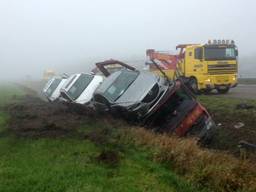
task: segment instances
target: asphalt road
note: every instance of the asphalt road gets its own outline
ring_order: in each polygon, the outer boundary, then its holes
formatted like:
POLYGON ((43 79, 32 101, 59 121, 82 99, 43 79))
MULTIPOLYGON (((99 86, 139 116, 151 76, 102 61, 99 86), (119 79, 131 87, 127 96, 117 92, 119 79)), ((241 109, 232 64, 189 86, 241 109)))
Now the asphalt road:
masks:
MULTIPOLYGON (((227 94, 219 95, 218 96, 230 97, 234 98, 249 99, 256 99, 256 84, 240 84, 236 87, 231 89, 230 90, 227 94)), ((214 93, 213 93, 213 95, 218 95, 214 93)))

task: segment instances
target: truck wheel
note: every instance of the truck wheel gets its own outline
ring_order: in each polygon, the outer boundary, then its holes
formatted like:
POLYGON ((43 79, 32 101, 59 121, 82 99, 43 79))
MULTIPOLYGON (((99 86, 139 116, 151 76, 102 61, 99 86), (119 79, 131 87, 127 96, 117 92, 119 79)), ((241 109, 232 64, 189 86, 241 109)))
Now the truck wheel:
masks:
POLYGON ((210 94, 212 90, 210 89, 205 89, 204 92, 204 94, 208 95, 209 94, 210 94))
POLYGON ((193 93, 198 94, 199 93, 198 86, 196 78, 192 77, 189 79, 189 82, 190 88, 193 93))
POLYGON ((220 94, 224 94, 228 93, 229 89, 229 87, 227 87, 224 89, 217 88, 217 92, 220 94))

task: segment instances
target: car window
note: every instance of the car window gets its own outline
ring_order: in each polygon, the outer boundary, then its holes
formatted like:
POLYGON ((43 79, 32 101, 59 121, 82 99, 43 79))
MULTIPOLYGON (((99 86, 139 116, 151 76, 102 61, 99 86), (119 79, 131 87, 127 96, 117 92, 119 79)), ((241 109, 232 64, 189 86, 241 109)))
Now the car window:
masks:
POLYGON ((108 99, 113 102, 117 100, 128 88, 135 80, 139 74, 139 72, 135 71, 133 71, 123 70, 120 74, 114 81, 106 90, 104 93, 104 96, 108 99))
POLYGON ((57 88, 61 81, 61 79, 55 79, 47 90, 46 93, 48 97, 50 97, 56 88, 57 88))
POLYGON ((94 76, 93 75, 85 74, 81 74, 80 76, 70 88, 67 93, 68 94, 70 98, 74 100, 78 98, 84 90, 85 90, 92 80, 94 76))
POLYGON ((69 81, 66 85, 65 88, 66 90, 72 82, 73 82, 77 75, 74 75, 69 81))
POLYGON ((205 48, 205 59, 208 60, 223 60, 236 59, 236 55, 235 48, 222 48, 216 47, 218 48, 205 48))

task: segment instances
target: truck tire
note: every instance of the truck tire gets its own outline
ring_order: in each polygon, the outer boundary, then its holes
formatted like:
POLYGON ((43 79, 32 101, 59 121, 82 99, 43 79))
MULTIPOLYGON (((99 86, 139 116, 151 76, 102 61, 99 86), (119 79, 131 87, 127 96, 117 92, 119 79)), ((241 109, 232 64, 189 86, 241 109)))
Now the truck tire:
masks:
POLYGON ((229 87, 227 87, 224 89, 217 88, 217 92, 220 94, 224 94, 228 93, 229 89, 229 87))
POLYGON ((202 92, 206 95, 209 95, 210 94, 212 90, 210 89, 206 89, 202 92))

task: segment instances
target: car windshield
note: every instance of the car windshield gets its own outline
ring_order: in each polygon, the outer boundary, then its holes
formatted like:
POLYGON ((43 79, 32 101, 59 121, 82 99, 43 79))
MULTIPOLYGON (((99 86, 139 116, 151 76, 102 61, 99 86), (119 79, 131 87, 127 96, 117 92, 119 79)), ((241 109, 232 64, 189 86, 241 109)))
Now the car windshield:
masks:
POLYGON ((109 99, 109 100, 113 102, 117 100, 128 88, 135 80, 139 74, 139 72, 137 71, 133 71, 123 70, 120 74, 114 81, 106 90, 104 93, 104 96, 109 99))
POLYGON ((236 53, 235 48, 205 48, 205 59, 208 60, 223 60, 236 59, 236 53))
POLYGON ((66 90, 74 80, 75 79, 77 75, 75 75, 71 78, 70 76, 71 79, 68 79, 67 83, 65 87, 66 90))
POLYGON ((55 79, 51 84, 49 88, 47 89, 46 93, 49 98, 55 90, 57 88, 61 81, 61 79, 55 79))
POLYGON ((73 100, 76 100, 87 87, 89 85, 93 78, 93 76, 88 74, 81 74, 80 76, 70 88, 67 93, 69 97, 73 100))

